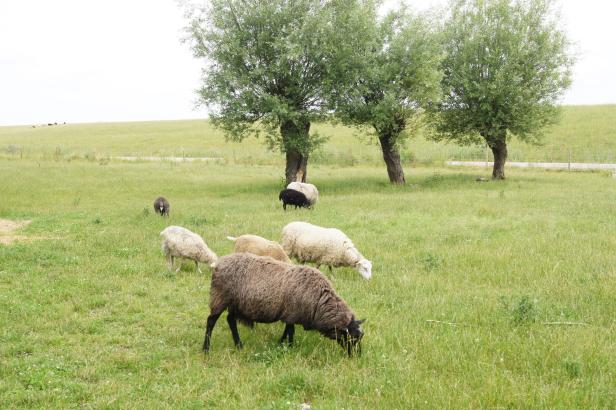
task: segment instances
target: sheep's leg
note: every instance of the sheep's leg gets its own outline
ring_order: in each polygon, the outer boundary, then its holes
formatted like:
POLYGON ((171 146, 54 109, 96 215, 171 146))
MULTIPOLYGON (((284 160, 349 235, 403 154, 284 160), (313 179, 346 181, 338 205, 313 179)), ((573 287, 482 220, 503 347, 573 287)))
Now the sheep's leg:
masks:
POLYGON ((170 254, 165 254, 166 258, 168 269, 171 270, 173 269, 174 259, 170 254))
POLYGON ((206 353, 210 352, 209 351, 210 343, 212 331, 221 313, 217 313, 219 314, 211 314, 208 316, 205 335, 203 347, 203 351, 206 353))
POLYGON ((197 269, 198 273, 202 274, 202 272, 199 267, 198 262, 199 261, 195 261, 196 271, 197 269))
POLYGON ((178 273, 181 269, 182 265, 182 261, 181 259, 178 267, 175 272, 178 273))
POLYGON ((227 321, 229 325, 232 335, 234 343, 237 348, 241 348, 243 347, 237 328, 237 320, 234 313, 230 311, 229 310, 227 317, 227 321))
POLYGON ((283 209, 286 213, 286 205, 287 205, 284 201, 283 203, 283 209))
POLYGON ((332 273, 333 269, 331 265, 328 265, 329 273, 332 273))
POLYGON ((295 329, 293 324, 286 324, 284 331, 279 343, 283 344, 286 338, 287 339, 288 337, 288 341, 289 345, 293 345, 293 337, 295 329))

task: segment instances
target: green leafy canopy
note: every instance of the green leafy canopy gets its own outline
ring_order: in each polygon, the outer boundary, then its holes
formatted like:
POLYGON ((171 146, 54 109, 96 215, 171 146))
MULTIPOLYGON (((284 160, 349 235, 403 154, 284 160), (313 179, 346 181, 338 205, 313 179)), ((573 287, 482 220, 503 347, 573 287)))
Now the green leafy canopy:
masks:
POLYGON ((357 77, 338 103, 338 114, 343 122, 350 125, 372 127, 376 136, 385 136, 392 139, 391 143, 398 143, 418 124, 417 117, 423 107, 429 103, 437 101, 440 94, 439 84, 441 77, 439 66, 441 55, 439 44, 426 16, 412 13, 405 8, 389 13, 374 24, 370 33, 371 42, 363 52, 357 77))
POLYGON ((189 30, 189 39, 196 57, 204 58, 206 63, 202 78, 203 84, 199 92, 201 102, 210 108, 213 123, 222 128, 230 139, 240 141, 251 135, 257 136, 264 130, 269 148, 292 149, 308 153, 322 140, 315 136, 308 138, 299 131, 294 139, 292 133, 287 134, 291 141, 283 141, 279 131, 281 125, 292 122, 297 130, 305 129, 312 121, 324 118, 328 113, 328 102, 335 84, 342 82, 350 70, 353 45, 359 41, 366 26, 365 11, 374 9, 372 2, 353 0, 320 1, 315 0, 210 0, 205 8, 193 10, 189 30))
POLYGON ((574 62, 568 39, 558 24, 558 14, 553 0, 452 0, 451 13, 444 27, 443 38, 445 57, 442 64, 444 76, 442 82, 444 96, 442 102, 431 109, 431 118, 436 126, 437 134, 434 138, 454 140, 462 144, 479 143, 483 136, 488 142, 492 139, 505 140, 508 132, 527 142, 538 142, 542 135, 542 129, 556 120, 560 98, 571 81, 571 69, 574 62))

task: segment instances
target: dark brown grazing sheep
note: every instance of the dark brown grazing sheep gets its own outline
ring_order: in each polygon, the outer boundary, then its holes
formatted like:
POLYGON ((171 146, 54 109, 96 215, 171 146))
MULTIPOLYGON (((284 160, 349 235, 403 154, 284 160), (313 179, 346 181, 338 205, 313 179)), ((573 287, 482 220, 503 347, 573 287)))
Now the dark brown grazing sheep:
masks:
POLYGON ((210 293, 210 314, 207 321, 203 350, 206 354, 209 350, 212 331, 219 317, 224 311, 228 309, 227 319, 235 345, 240 349, 242 345, 237 328, 237 320, 251 327, 254 322, 267 323, 281 321, 286 324, 280 343, 284 343, 285 339, 292 345, 295 324, 300 324, 307 330, 317 330, 325 337, 336 340, 351 356, 354 350, 361 351, 360 341, 363 337, 362 320, 357 320, 345 301, 337 295, 328 279, 318 270, 312 267, 292 265, 280 262, 268 257, 262 257, 247 253, 235 253, 219 259, 213 272, 210 293))
POLYGON ((286 212, 286 205, 292 205, 296 207, 294 208, 301 207, 311 208, 311 204, 304 193, 291 189, 285 189, 280 192, 279 196, 279 200, 283 202, 283 208, 286 212))
POLYGON ((157 213, 163 216, 169 216, 170 205, 168 201, 163 197, 158 197, 154 202, 153 206, 156 214, 157 213))

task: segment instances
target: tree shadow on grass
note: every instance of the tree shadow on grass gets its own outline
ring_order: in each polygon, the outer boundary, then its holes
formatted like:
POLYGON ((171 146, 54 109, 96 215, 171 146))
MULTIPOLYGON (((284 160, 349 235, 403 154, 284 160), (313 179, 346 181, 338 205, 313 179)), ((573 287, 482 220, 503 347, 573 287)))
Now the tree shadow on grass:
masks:
MULTIPOLYGON (((316 178, 309 181, 316 185, 321 195, 356 195, 370 193, 392 194, 397 193, 411 193, 421 191, 461 190, 486 190, 500 190, 524 183, 538 183, 543 181, 534 176, 521 176, 517 174, 515 178, 502 181, 493 181, 488 176, 477 173, 452 173, 435 171, 432 175, 408 175, 406 185, 394 185, 380 175, 370 176, 361 175, 345 177, 316 178)), ((239 184, 219 184, 213 187, 213 192, 217 192, 217 196, 221 198, 233 197, 239 195, 268 195, 277 200, 279 192, 284 188, 284 183, 277 180, 270 179, 252 181, 239 184)))

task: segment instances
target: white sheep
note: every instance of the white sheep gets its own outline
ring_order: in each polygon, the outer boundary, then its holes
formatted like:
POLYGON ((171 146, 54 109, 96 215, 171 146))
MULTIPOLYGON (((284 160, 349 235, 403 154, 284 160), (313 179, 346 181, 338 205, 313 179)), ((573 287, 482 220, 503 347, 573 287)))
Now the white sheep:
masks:
POLYGON ((302 192, 306 197, 310 203, 311 206, 314 206, 318 200, 319 193, 315 185, 307 183, 297 182, 292 182, 287 185, 287 189, 292 189, 296 191, 302 192))
POLYGON ((245 234, 236 238, 227 235, 227 239, 235 242, 234 253, 248 252, 260 256, 268 256, 285 263, 292 263, 280 244, 276 242, 268 240, 257 235, 245 234))
POLYGON ((324 228, 304 222, 292 222, 283 227, 281 243, 284 250, 290 257, 296 257, 301 263, 310 262, 316 263, 318 269, 322 263, 330 267, 343 266, 353 267, 366 279, 370 279, 371 275, 372 263, 364 257, 356 248, 350 239, 340 230, 333 228, 324 228))
MULTIPOLYGON (((210 267, 214 267, 217 260, 217 255, 208 248, 202 237, 185 228, 177 226, 169 226, 162 231, 159 235, 163 238, 162 249, 165 255, 170 270, 174 268, 174 257, 189 259, 194 261, 198 272, 202 273, 198 264, 199 262, 208 263, 210 267)), ((178 272, 182 265, 175 271, 178 272)))

